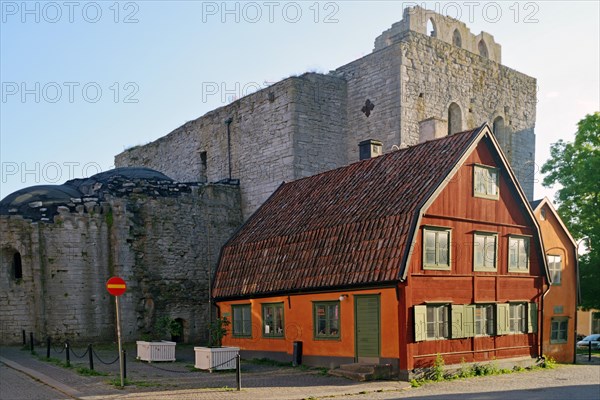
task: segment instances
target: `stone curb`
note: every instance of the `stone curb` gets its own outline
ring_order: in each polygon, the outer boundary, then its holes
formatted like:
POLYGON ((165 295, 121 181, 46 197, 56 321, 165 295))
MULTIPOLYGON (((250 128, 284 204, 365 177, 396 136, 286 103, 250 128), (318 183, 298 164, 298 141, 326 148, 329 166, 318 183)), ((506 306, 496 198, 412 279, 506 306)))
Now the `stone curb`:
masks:
POLYGON ((13 361, 7 359, 3 357, 0 357, 0 362, 13 369, 21 372, 29 376, 34 379, 39 381, 75 399, 79 399, 82 394, 81 392, 69 386, 57 381, 42 373, 23 366, 13 361))

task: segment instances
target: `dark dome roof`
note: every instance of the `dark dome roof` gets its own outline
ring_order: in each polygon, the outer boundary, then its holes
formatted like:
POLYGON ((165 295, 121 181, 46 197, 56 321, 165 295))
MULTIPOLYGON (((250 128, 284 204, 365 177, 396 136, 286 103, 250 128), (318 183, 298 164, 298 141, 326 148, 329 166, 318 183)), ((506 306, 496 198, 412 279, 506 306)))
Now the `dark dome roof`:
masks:
POLYGON ((74 179, 66 183, 75 186, 92 182, 106 183, 113 178, 120 177, 130 180, 134 179, 155 180, 173 181, 172 179, 162 173, 152 169, 136 167, 122 167, 105 171, 94 175, 88 178, 80 179, 74 179))
POLYGON ((28 215, 33 208, 50 207, 60 205, 71 202, 71 198, 81 198, 82 194, 76 188, 66 185, 41 185, 24 188, 10 194, 0 201, 0 214, 4 215, 8 215, 10 210, 16 209, 18 214, 28 215))

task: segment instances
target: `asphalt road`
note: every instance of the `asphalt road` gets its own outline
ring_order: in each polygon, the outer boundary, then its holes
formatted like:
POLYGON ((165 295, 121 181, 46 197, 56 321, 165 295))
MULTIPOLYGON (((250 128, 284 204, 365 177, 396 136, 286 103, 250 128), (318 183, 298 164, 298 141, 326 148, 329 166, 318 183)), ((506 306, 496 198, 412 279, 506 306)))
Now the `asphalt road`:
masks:
POLYGON ((4 364, 0 362, 0 400, 49 400, 70 399, 72 398, 34 379, 23 373, 8 367, 4 364))

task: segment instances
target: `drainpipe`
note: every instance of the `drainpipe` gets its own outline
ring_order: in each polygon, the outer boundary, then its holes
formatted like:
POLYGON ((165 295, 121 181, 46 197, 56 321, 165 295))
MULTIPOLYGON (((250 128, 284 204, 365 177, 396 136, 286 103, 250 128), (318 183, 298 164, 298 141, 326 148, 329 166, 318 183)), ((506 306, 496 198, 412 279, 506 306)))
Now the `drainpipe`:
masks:
POLYGON ((545 297, 551 288, 551 285, 548 279, 548 287, 545 291, 542 296, 541 303, 541 311, 542 319, 541 317, 540 340, 540 352, 539 357, 543 357, 544 331, 545 314, 544 309, 544 301, 545 297))
POLYGON ((232 179, 231 156, 231 149, 230 130, 230 126, 233 120, 231 116, 224 121, 224 122, 227 126, 227 137, 228 157, 228 175, 230 181, 232 179))

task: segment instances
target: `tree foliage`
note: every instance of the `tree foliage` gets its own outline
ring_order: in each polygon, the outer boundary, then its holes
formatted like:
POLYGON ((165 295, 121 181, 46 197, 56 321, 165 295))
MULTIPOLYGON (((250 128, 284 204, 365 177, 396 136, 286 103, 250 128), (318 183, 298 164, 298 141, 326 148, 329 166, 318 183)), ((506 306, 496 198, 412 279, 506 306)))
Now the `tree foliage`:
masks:
POLYGON ((558 206, 558 211, 574 238, 578 240, 588 237, 591 243, 591 251, 580 257, 579 263, 582 304, 583 308, 595 308, 600 309, 600 112, 596 112, 587 116, 579 122, 574 142, 568 143, 561 140, 551 145, 551 156, 542 167, 541 172, 546 174, 542 184, 547 187, 560 185, 554 199, 558 206))

